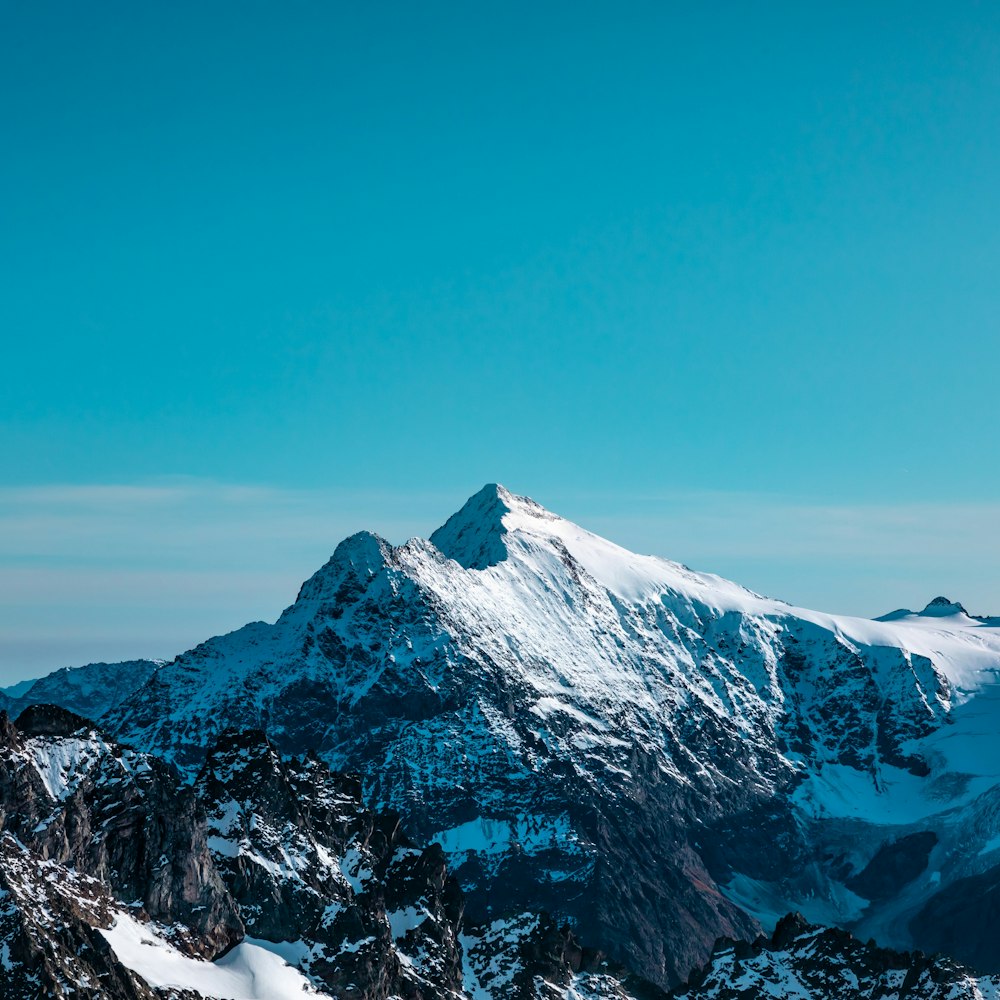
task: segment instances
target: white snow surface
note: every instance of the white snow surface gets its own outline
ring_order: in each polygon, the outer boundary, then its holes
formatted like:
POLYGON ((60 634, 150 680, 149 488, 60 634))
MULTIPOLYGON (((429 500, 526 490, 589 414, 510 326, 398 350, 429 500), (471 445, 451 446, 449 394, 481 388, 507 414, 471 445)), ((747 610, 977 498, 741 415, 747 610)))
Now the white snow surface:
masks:
POLYGON ((508 510, 501 518, 507 533, 507 555, 512 564, 530 562, 540 546, 558 540, 601 586, 627 603, 644 604, 668 594, 680 594, 692 602, 719 613, 736 612, 749 616, 780 618, 791 617, 816 624, 853 644, 898 647, 929 657, 956 686, 972 688, 996 682, 995 674, 1000 668, 1000 627, 990 626, 959 611, 944 615, 930 610, 890 622, 821 613, 762 596, 714 574, 697 572, 678 563, 654 556, 636 554, 546 510, 529 499, 512 495, 502 487, 495 487, 508 510))
MULTIPOLYGON (((1000 724, 1000 627, 961 613, 910 615, 892 622, 826 614, 758 595, 731 581, 654 556, 637 555, 495 485, 486 488, 431 538, 439 549, 463 566, 492 546, 490 565, 462 570, 452 562, 441 565, 436 548, 416 539, 395 550, 411 575, 433 592, 465 629, 481 624, 474 634, 478 645, 515 640, 518 660, 532 665, 528 679, 540 693, 535 711, 544 716, 562 710, 584 724, 585 729, 615 737, 598 710, 583 716, 585 706, 632 705, 645 713, 660 714, 666 701, 684 702, 692 696, 742 724, 747 721, 746 693, 731 687, 748 679, 767 702, 783 700, 766 647, 777 632, 788 630, 809 636, 827 634, 847 650, 902 650, 907 658, 925 657, 948 683, 944 709, 959 708, 977 694, 1000 724), (658 630, 647 636, 615 635, 596 644, 590 629, 596 609, 575 607, 567 578, 574 570, 559 560, 563 548, 591 579, 596 601, 645 609, 665 608, 697 623, 731 617, 742 638, 762 647, 761 673, 755 677, 750 656, 739 665, 744 677, 727 678, 724 692, 717 682, 706 684, 705 663, 694 662, 681 644, 667 642, 658 630), (658 674, 669 678, 668 690, 659 689, 658 674)), ((945 758, 946 769, 1000 778, 1000 754, 982 755, 978 739, 974 750, 966 747, 964 732, 982 729, 979 709, 967 726, 950 727, 930 749, 945 758)), ((951 721, 963 722, 964 714, 956 710, 951 721)), ((609 613, 609 632, 618 625, 609 613)))
POLYGON ((67 737, 41 737, 29 739, 26 743, 26 751, 52 799, 60 801, 69 797, 84 779, 94 776, 95 769, 103 768, 98 780, 107 783, 125 780, 149 770, 149 765, 142 755, 127 749, 120 751, 107 742, 100 734, 92 730, 82 730, 77 734, 67 737))
POLYGON ((121 963, 155 988, 171 988, 191 990, 203 996, 226 1000, 303 1000, 307 997, 321 998, 328 995, 318 991, 302 973, 292 967, 265 942, 245 940, 213 963, 186 956, 167 941, 150 926, 125 913, 119 913, 112 927, 101 931, 121 963))

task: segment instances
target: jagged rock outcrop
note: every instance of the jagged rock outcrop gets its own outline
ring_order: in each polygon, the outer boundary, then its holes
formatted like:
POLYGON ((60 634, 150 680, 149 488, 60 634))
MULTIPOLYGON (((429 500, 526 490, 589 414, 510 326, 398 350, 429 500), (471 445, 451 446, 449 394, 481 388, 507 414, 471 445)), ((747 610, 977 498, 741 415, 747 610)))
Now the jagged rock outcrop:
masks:
POLYGON ((757 1000, 761 997, 779 997, 785 1000, 946 1000, 984 1000, 1000 996, 1000 977, 982 977, 945 956, 928 956, 918 952, 900 952, 878 947, 873 942, 863 943, 845 931, 812 926, 799 914, 790 914, 781 920, 770 938, 760 937, 754 943, 719 940, 707 965, 693 974, 689 983, 675 992, 676 1000, 757 1000))
POLYGON ((58 706, 35 706, 13 723, 0 712, 0 998, 7 1000, 55 996, 127 1000, 222 998, 284 1000, 309 995, 347 1000, 529 1000, 586 996, 636 1000, 625 971, 606 968, 546 916, 516 915, 503 934, 464 923, 464 900, 439 844, 420 849, 405 837, 397 815, 364 808, 359 778, 336 774, 315 758, 284 759, 260 731, 225 733, 211 750, 194 785, 183 784, 175 770, 155 758, 117 744, 91 722, 58 706))
POLYGON ((33 854, 96 879, 120 900, 140 903, 151 918, 166 924, 180 924, 191 929, 190 950, 209 958, 225 951, 243 936, 243 923, 216 871, 206 845, 203 814, 195 796, 168 765, 109 741, 92 723, 57 706, 33 706, 20 716, 16 727, 0 720, 0 827, 33 854))
POLYGON ((158 995, 142 980, 120 964, 99 929, 112 926, 116 907, 101 883, 29 852, 9 833, 0 834, 0 996, 7 1000, 40 1000, 53 997, 71 997, 83 1000, 102 1000, 106 997, 124 1000, 151 1000, 158 995))
POLYGON ((394 813, 377 814, 362 808, 360 780, 334 774, 315 758, 283 761, 262 732, 226 732, 207 759, 194 788, 208 812, 208 840, 217 866, 254 938, 308 942, 299 964, 312 978, 339 997, 400 996, 417 1000, 462 995, 462 955, 458 937, 464 908, 461 893, 437 844, 420 850, 407 840, 394 813))

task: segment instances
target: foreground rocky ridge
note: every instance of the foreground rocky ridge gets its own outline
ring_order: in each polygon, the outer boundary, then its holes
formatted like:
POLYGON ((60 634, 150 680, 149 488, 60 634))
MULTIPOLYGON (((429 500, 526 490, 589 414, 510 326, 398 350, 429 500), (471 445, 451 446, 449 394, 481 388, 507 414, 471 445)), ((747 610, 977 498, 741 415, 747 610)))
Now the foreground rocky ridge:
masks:
POLYGON ((809 925, 800 914, 791 914, 782 919, 769 939, 762 937, 752 943, 719 940, 707 966, 693 975, 688 985, 676 991, 677 1000, 757 1000, 761 997, 773 997, 785 1000, 816 1000, 835 997, 839 1000, 996 1000, 1000 995, 1000 977, 982 977, 946 957, 886 950, 871 942, 863 943, 845 931, 809 925))
POLYGON ((452 998, 561 998, 572 995, 622 1000, 653 994, 624 985, 598 954, 580 949, 572 935, 544 915, 506 915, 479 928, 463 919, 464 901, 439 846, 420 849, 407 840, 396 816, 363 808, 358 779, 335 774, 314 758, 282 759, 261 732, 226 732, 212 748, 194 785, 185 785, 174 770, 151 756, 120 746, 88 721, 56 706, 35 706, 13 724, 0 712, 0 998, 226 998, 273 1000, 309 995, 368 1000, 452 998))
MULTIPOLYGON (((363 774, 365 799, 398 812, 416 840, 440 843, 464 890, 469 919, 486 924, 495 913, 551 911, 649 979, 670 988, 709 957, 716 937, 753 938, 791 909, 818 923, 845 926, 899 948, 937 948, 940 911, 955 925, 977 927, 994 904, 1000 861, 1000 793, 976 713, 1000 719, 1000 628, 962 613, 894 616, 888 623, 838 618, 768 600, 719 578, 621 549, 494 485, 476 495, 429 539, 394 546, 367 532, 346 539, 275 624, 256 623, 205 643, 162 668, 104 718, 123 740, 169 759, 193 779, 222 728, 261 728, 283 754, 311 751, 336 770, 363 774), (965 879, 977 880, 977 894, 963 894, 965 879)), ((996 934, 949 941, 957 956, 987 970, 1000 967, 996 934)))
MULTIPOLYGON (((120 746, 83 719, 54 706, 39 706, 13 724, 0 713, 0 997, 18 1000, 60 996, 114 1000, 288 1000, 310 996, 367 1000, 666 1000, 666 994, 578 945, 569 930, 544 916, 514 913, 474 927, 463 916, 464 899, 438 845, 420 849, 404 838, 396 815, 366 811, 359 802, 360 780, 331 772, 315 758, 284 760, 261 732, 224 733, 191 787, 155 759, 120 746)), ((771 939, 717 942, 708 964, 672 995, 677 1000, 750 1000, 760 996, 822 1000, 834 996, 852 1000, 997 1000, 999 980, 977 975, 949 959, 885 950, 840 931, 811 926, 794 914, 782 920, 771 939)))

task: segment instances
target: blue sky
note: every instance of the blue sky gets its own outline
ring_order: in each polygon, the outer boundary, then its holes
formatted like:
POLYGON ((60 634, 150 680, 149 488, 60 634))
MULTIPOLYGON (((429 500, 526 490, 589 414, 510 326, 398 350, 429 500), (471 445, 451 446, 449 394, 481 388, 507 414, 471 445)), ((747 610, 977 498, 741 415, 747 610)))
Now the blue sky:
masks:
POLYGON ((1 13, 0 302, 0 678, 105 655, 168 655, 214 631, 276 614, 344 532, 369 525, 395 538, 427 533, 484 482, 498 480, 622 542, 733 576, 760 590, 830 610, 870 614, 949 591, 975 609, 1000 612, 996 388, 1000 365, 1000 8, 989 4, 359 4, 107 5, 7 5, 1 13))

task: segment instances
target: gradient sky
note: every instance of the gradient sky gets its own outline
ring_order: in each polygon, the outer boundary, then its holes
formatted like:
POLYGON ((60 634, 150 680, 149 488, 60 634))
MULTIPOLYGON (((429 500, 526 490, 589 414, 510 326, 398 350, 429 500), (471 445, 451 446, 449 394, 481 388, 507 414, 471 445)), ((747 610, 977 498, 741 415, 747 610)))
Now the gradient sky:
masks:
POLYGON ((278 612, 344 533, 368 525, 396 540, 430 531, 486 481, 500 481, 623 543, 733 576, 758 590, 830 610, 870 615, 946 592, 978 611, 1000 612, 1000 465, 996 458, 1000 340, 1000 7, 992 4, 578 4, 5 4, 0 12, 0 332, 0 681, 86 659, 172 654, 211 633, 278 612))

